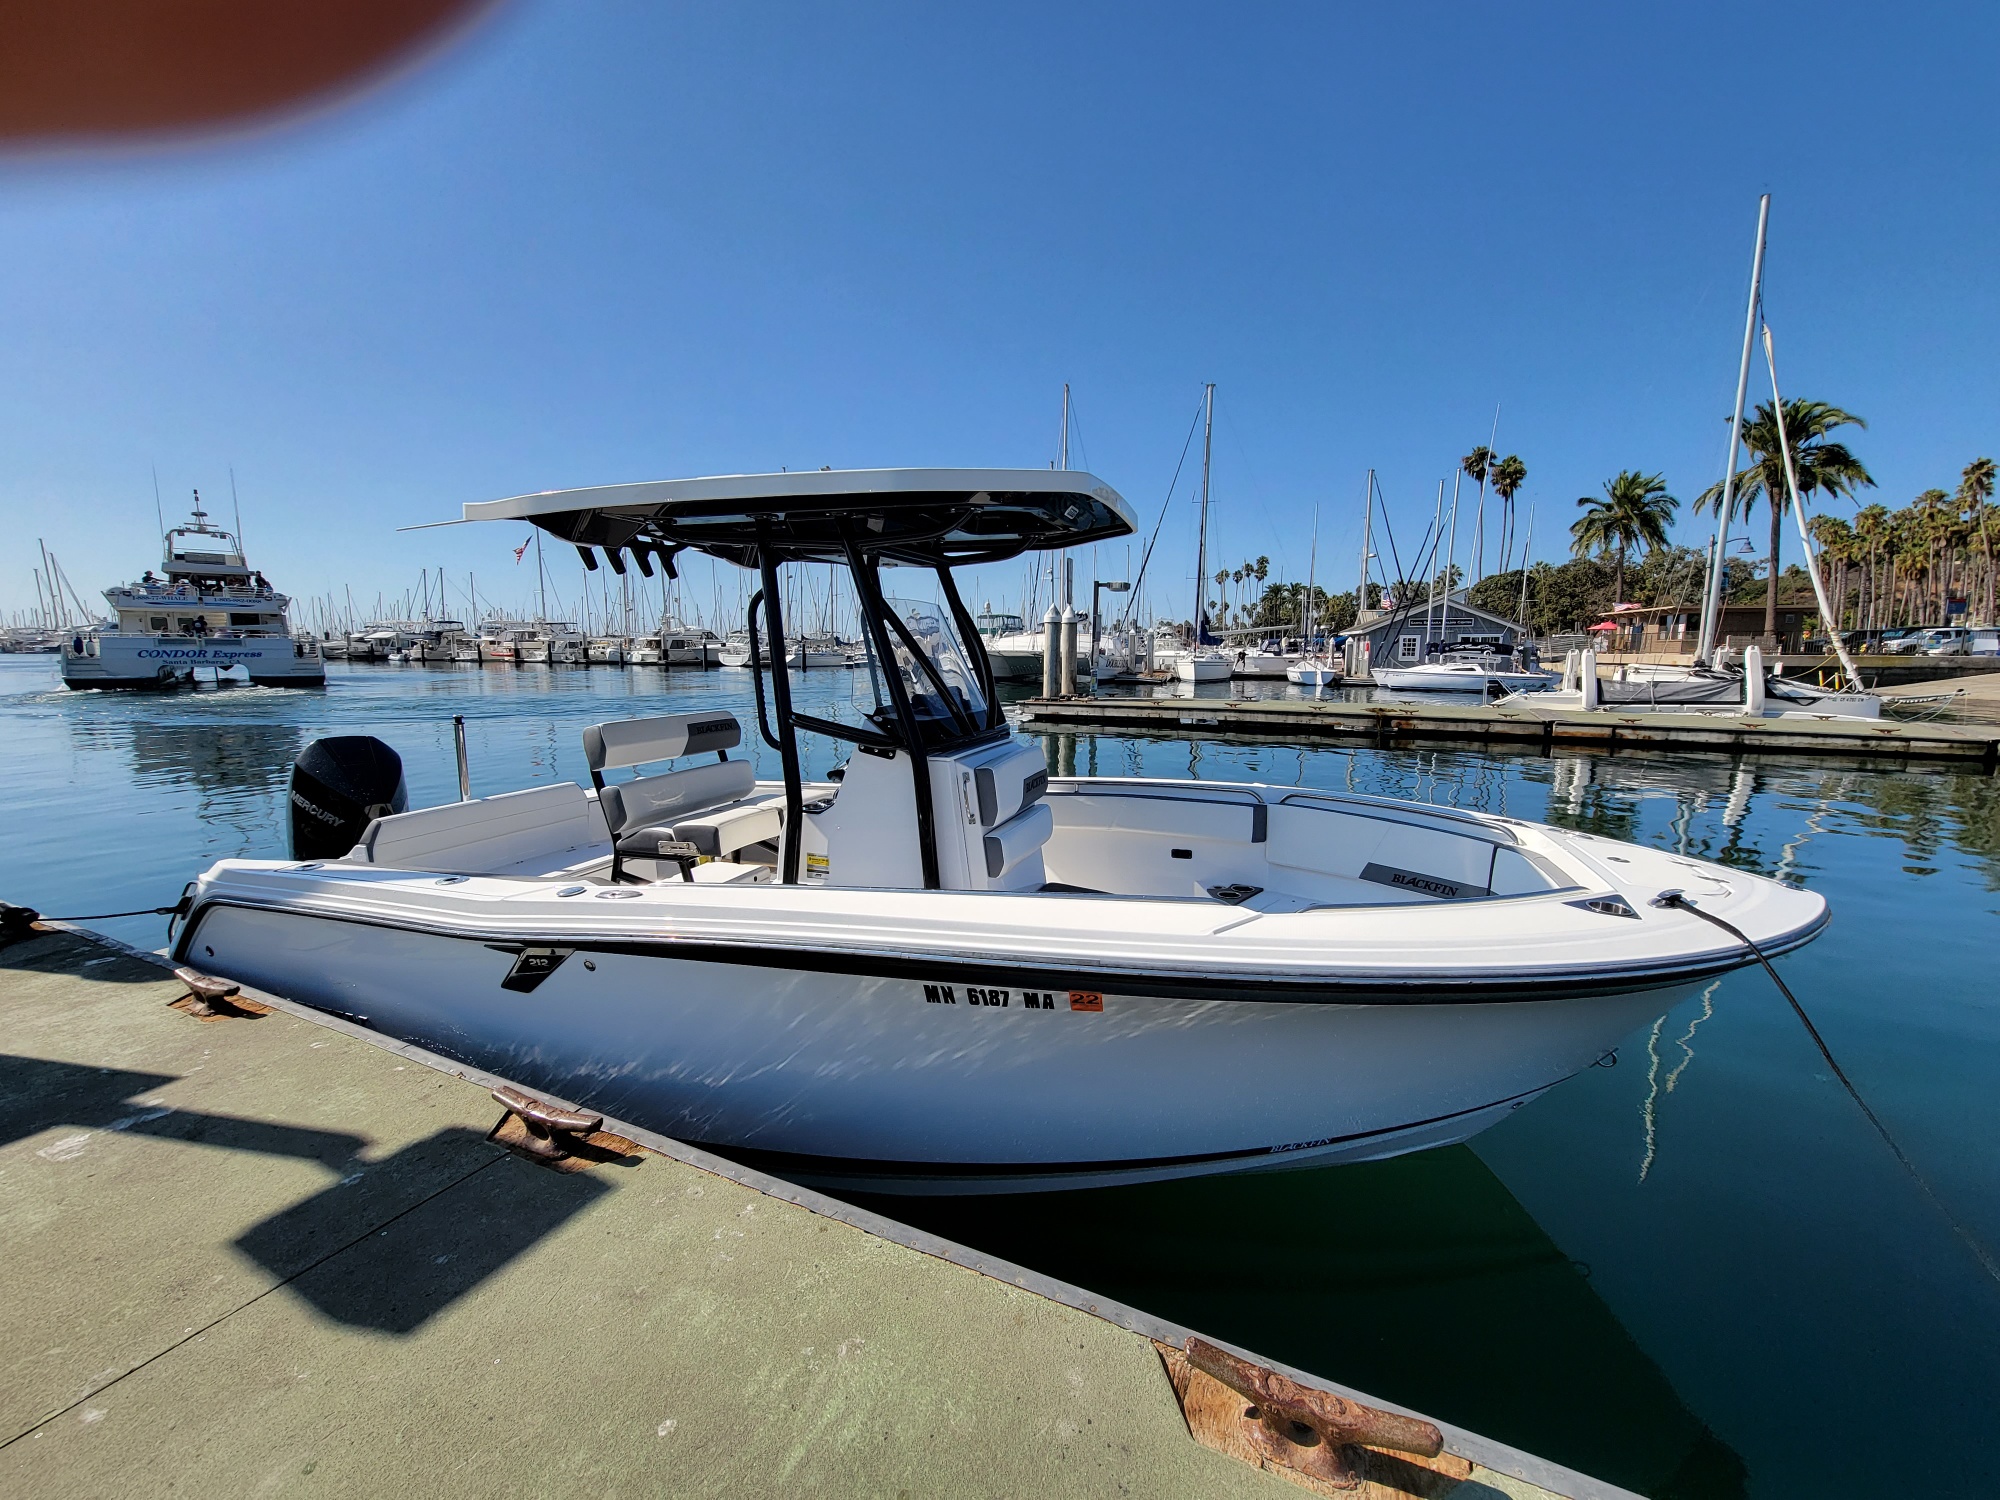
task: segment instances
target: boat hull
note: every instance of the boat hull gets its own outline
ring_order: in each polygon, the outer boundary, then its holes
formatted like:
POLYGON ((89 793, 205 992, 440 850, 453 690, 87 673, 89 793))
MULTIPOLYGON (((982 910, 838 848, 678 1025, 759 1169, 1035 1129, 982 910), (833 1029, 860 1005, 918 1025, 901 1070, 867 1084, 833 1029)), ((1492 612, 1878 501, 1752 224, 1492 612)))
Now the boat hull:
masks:
POLYGON ((282 636, 197 639, 185 636, 128 635, 112 632, 73 636, 63 643, 61 669, 64 685, 73 689, 152 689, 189 683, 198 670, 213 671, 219 676, 241 672, 255 686, 323 687, 326 673, 317 644, 282 636))
POLYGON ((1514 692, 1531 692, 1554 688, 1560 679, 1551 673, 1530 673, 1493 670, 1444 673, 1417 668, 1401 669, 1377 666, 1370 668, 1373 685, 1394 691, 1414 691, 1483 693, 1493 685, 1514 692))
POLYGON ((1605 993, 1468 1002, 1446 994, 1310 995, 1246 990, 1237 998, 1051 989, 996 966, 976 984, 944 964, 930 977, 886 956, 790 966, 766 947, 723 958, 682 956, 671 944, 579 938, 547 976, 506 987, 521 945, 300 911, 219 904, 200 909, 178 952, 204 969, 339 1015, 525 1086, 695 1144, 754 1159, 794 1177, 878 1192, 973 1193, 1092 1187, 1208 1173, 1373 1159, 1465 1140, 1592 1062, 1699 987, 1685 978, 1605 993))

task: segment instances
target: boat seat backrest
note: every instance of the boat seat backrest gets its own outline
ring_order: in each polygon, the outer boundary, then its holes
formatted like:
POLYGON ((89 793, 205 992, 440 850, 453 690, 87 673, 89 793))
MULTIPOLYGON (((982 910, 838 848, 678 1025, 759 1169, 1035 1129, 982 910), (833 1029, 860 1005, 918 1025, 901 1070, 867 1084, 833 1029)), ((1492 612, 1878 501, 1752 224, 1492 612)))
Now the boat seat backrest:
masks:
POLYGON ((755 789, 755 772, 749 760, 733 760, 707 763, 603 786, 598 795, 606 821, 615 837, 640 828, 671 824, 749 796, 755 789))
POLYGON ((1526 856, 1491 839, 1395 818, 1380 817, 1328 808, 1284 805, 1271 809, 1268 858, 1273 865, 1368 882, 1421 898, 1456 899, 1494 894, 1522 894, 1556 887, 1558 883, 1526 856))
POLYGON ((528 864, 556 871, 601 852, 608 835, 603 820, 581 786, 568 782, 387 816, 372 821, 347 859, 355 862, 452 874, 520 873, 528 864))
POLYGON ((587 727, 583 732, 584 755, 594 777, 608 769, 620 769, 674 759, 684 755, 726 751, 741 745, 741 725, 731 713, 716 711, 664 715, 605 722, 587 727))

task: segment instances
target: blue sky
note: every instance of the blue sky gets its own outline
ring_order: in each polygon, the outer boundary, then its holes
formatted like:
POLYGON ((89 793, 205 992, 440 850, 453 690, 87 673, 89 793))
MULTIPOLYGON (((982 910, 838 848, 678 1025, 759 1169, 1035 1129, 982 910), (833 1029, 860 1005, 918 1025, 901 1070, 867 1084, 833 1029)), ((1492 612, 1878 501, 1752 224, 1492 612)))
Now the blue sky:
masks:
MULTIPOLYGON (((1084 462, 1153 522, 1205 379, 1218 383, 1215 545, 1302 577, 1314 504, 1334 583, 1352 585, 1363 474, 1377 468, 1405 549, 1428 521, 1436 484, 1501 414, 1498 447, 1526 459, 1539 556, 1561 555, 1577 500, 1623 466, 1661 472, 1685 500, 1719 477, 1758 193, 1775 195, 1767 299, 1788 392, 1840 402, 1870 419, 1855 445, 1895 504, 1996 448, 1995 129, 1990 83, 2000 12, 1987 7, 687 6, 603 2, 509 7, 445 55, 336 110, 246 139, 130 154, 20 157, 0 167, 0 505, 10 536, 45 539, 87 592, 154 561, 153 466, 173 517, 192 486, 225 503, 233 463, 252 558, 291 593, 398 594, 427 565, 508 604, 529 597, 511 527, 395 533, 475 500, 558 486, 783 467, 1049 463, 1063 381, 1074 387, 1084 462)), ((1192 510, 1170 514, 1153 575, 1162 609, 1190 590, 1192 510)), ((0 608, 33 603, 30 546, 0 564, 0 608)), ((973 585, 995 601, 1019 593, 1018 566, 973 585)))

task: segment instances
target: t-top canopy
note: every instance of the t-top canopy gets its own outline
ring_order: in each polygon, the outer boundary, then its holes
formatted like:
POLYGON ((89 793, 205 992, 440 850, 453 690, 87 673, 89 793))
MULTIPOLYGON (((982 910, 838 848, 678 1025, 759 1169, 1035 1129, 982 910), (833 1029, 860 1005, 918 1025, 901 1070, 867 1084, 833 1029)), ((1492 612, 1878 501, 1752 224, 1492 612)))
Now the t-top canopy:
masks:
POLYGON ((743 566, 754 566, 761 551, 775 560, 841 561, 850 543, 881 561, 946 566, 1002 560, 1025 551, 1063 548, 1129 534, 1136 528, 1131 507, 1114 489, 1085 472, 1030 469, 885 469, 726 476, 646 482, 551 492, 463 505, 465 520, 529 520, 554 536, 582 547, 701 550, 743 566))

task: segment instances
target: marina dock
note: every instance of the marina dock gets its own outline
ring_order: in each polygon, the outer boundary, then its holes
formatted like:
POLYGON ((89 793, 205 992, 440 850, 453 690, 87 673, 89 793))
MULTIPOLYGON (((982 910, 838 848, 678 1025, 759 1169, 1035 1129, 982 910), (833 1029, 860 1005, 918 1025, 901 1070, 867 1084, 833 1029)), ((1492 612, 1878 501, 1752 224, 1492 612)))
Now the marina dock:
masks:
POLYGON ((1542 751, 1563 747, 1664 749, 1733 755, 1765 752, 1798 756, 1868 757, 1896 761, 1957 761, 1990 771, 2000 768, 2000 727, 1928 721, 1816 719, 1542 708, 1523 704, 1247 699, 1195 697, 1036 697, 1016 704, 1020 725, 1030 731, 1094 730, 1150 736, 1245 736, 1293 741, 1357 739, 1379 744, 1443 740, 1542 751))
MULTIPOLYGON (((41 1496, 190 1493, 1103 1495, 1286 1496, 1299 1484, 1200 1444, 1166 1371, 1193 1331, 612 1119, 586 1139, 590 1147, 552 1168, 493 1140, 500 1081, 271 995, 240 994, 205 1017, 161 959, 75 929, 43 924, 0 947, 7 1054, 0 1062, 0 1210, 10 1269, 0 1301, 0 1491, 41 1496)), ((1361 1487, 1323 1494, 1602 1499, 1628 1493, 1442 1423, 1444 1454, 1426 1461, 1358 1451, 1361 1487)), ((1310 1389, 1371 1401, 1306 1372, 1270 1367, 1310 1389)))

